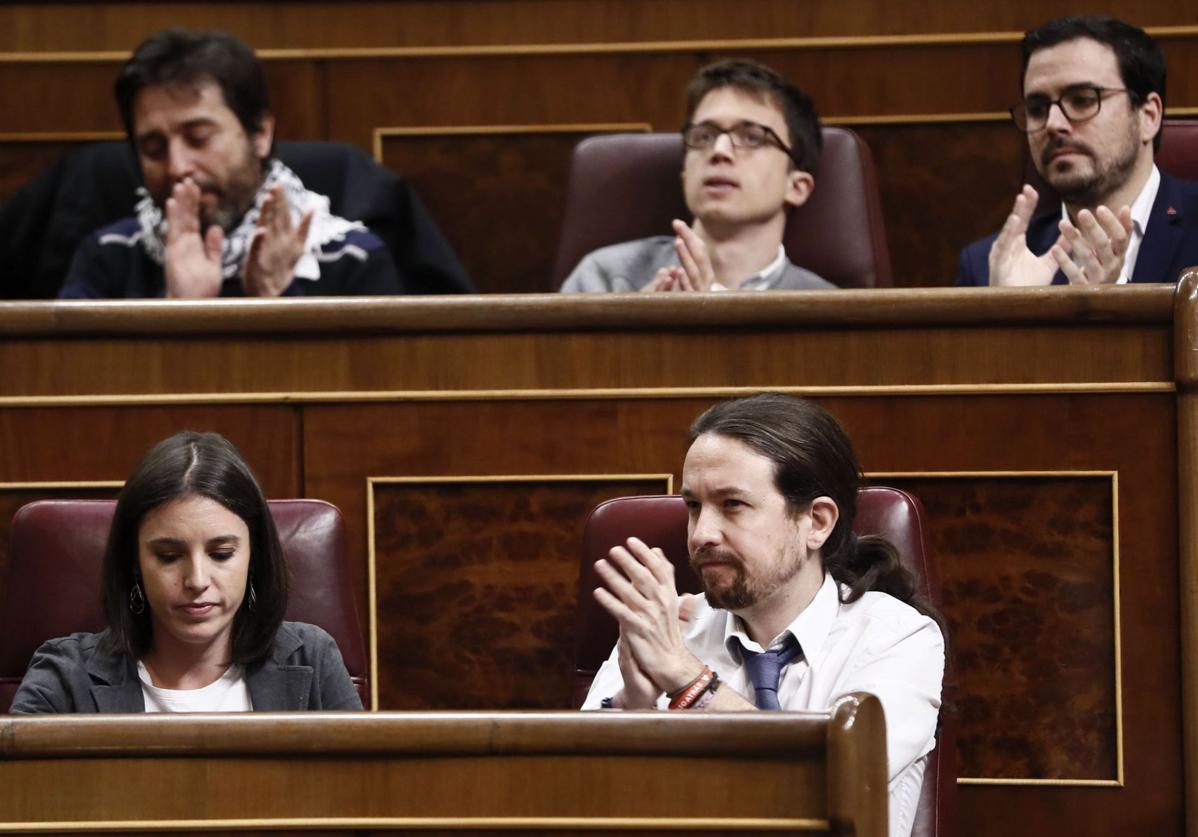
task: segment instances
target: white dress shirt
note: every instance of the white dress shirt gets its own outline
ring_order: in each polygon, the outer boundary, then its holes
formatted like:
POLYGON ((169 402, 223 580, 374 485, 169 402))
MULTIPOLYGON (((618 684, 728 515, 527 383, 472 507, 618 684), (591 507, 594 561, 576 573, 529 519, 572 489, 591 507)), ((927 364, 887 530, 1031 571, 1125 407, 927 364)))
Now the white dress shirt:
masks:
MULTIPOLYGON (((769 645, 777 649, 790 633, 796 638, 804 652, 783 669, 777 695, 783 710, 828 711, 839 697, 854 691, 870 692, 880 699, 886 719, 889 786, 890 836, 905 837, 911 833, 928 753, 933 749, 944 667, 944 641, 936 622, 887 594, 870 591, 853 603, 841 603, 836 582, 828 574, 810 605, 769 645)), ((717 673, 726 685, 752 701, 753 689, 739 649, 764 650, 746 635, 742 621, 729 611, 711 608, 701 596, 683 637, 688 649, 717 673)), ((603 698, 615 695, 623 686, 615 649, 596 676, 582 709, 598 709, 603 698)), ((669 702, 663 695, 657 708, 666 708, 669 702)))
MULTIPOLYGON (((787 264, 787 259, 784 245, 780 244, 775 259, 758 273, 745 279, 739 286, 738 290, 766 290, 770 288, 775 279, 781 275, 787 264)), ((731 289, 716 280, 710 286, 710 291, 726 291, 731 289)))

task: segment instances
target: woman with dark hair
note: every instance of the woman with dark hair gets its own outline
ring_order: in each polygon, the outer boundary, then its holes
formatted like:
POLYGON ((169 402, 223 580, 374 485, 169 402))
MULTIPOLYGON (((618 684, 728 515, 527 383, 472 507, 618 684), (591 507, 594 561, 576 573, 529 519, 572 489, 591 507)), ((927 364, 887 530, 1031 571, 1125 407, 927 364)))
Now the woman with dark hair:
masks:
POLYGON ((157 444, 142 458, 120 492, 104 556, 101 584, 107 629, 99 634, 79 633, 46 642, 36 653, 11 706, 13 713, 247 711, 362 709, 361 703, 333 639, 318 626, 284 621, 287 602, 287 570, 276 528, 265 498, 251 470, 230 442, 216 433, 181 432, 157 444))

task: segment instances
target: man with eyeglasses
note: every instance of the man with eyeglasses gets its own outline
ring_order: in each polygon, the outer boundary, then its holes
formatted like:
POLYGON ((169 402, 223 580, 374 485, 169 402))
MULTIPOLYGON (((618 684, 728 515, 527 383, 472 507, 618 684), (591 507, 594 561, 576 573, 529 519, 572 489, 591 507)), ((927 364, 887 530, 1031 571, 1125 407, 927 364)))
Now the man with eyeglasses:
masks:
POLYGON ((1062 206, 1034 215, 1040 195, 1025 184, 1000 232, 965 247, 962 256, 958 285, 1114 284, 1174 281, 1183 268, 1198 263, 1198 184, 1180 181, 1160 172, 1154 163, 1154 152, 1160 145, 1167 71, 1164 56, 1155 42, 1140 28, 1111 17, 1064 17, 1027 32, 1022 42, 1023 99, 1010 109, 1016 127, 1027 134, 1031 157, 1040 175, 1061 198, 1062 206))
POLYGON ((823 278, 788 261, 782 242, 788 209, 805 203, 814 188, 813 174, 822 145, 819 122, 812 102, 805 93, 768 67, 746 60, 726 60, 701 69, 688 88, 682 179, 686 203, 694 218, 693 225, 676 218, 672 224, 672 233, 600 248, 584 257, 562 286, 563 291, 688 291, 833 288, 823 278))

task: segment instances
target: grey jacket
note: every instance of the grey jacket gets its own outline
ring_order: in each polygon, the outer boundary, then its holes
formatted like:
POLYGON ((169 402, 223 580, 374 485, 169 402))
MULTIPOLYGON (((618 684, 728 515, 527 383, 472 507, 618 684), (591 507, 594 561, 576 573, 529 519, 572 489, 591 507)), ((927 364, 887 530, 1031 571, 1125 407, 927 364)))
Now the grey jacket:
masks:
MULTIPOLYGON (((652 280, 660 268, 679 265, 673 244, 674 236, 656 236, 599 248, 584 257, 560 288, 561 292, 629 292, 638 291, 652 280)), ((743 287, 747 289, 792 290, 836 289, 836 287, 816 274, 787 261, 784 269, 778 276, 767 282, 748 280, 743 287)))
MULTIPOLYGON (((131 656, 109 654, 103 643, 106 633, 77 633, 45 642, 36 652, 16 694, 10 712, 15 713, 126 713, 145 711, 141 684, 137 672, 137 660, 131 656)), ((246 681, 254 711, 362 709, 362 705, 333 638, 318 626, 297 622, 283 622, 267 659, 246 667, 246 681)))

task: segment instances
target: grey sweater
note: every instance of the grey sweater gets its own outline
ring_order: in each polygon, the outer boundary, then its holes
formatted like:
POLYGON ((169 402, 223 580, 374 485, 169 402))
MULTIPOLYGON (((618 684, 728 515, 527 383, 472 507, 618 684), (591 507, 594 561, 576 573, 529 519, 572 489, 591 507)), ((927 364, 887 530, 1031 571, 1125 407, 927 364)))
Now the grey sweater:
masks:
MULTIPOLYGON (((561 292, 629 292, 638 291, 652 280, 660 268, 679 265, 673 244, 674 236, 656 236, 608 246, 594 251, 583 258, 561 287, 561 292)), ((816 274, 787 261, 781 273, 767 281, 750 279, 742 286, 746 289, 797 290, 836 289, 836 287, 816 274)))

